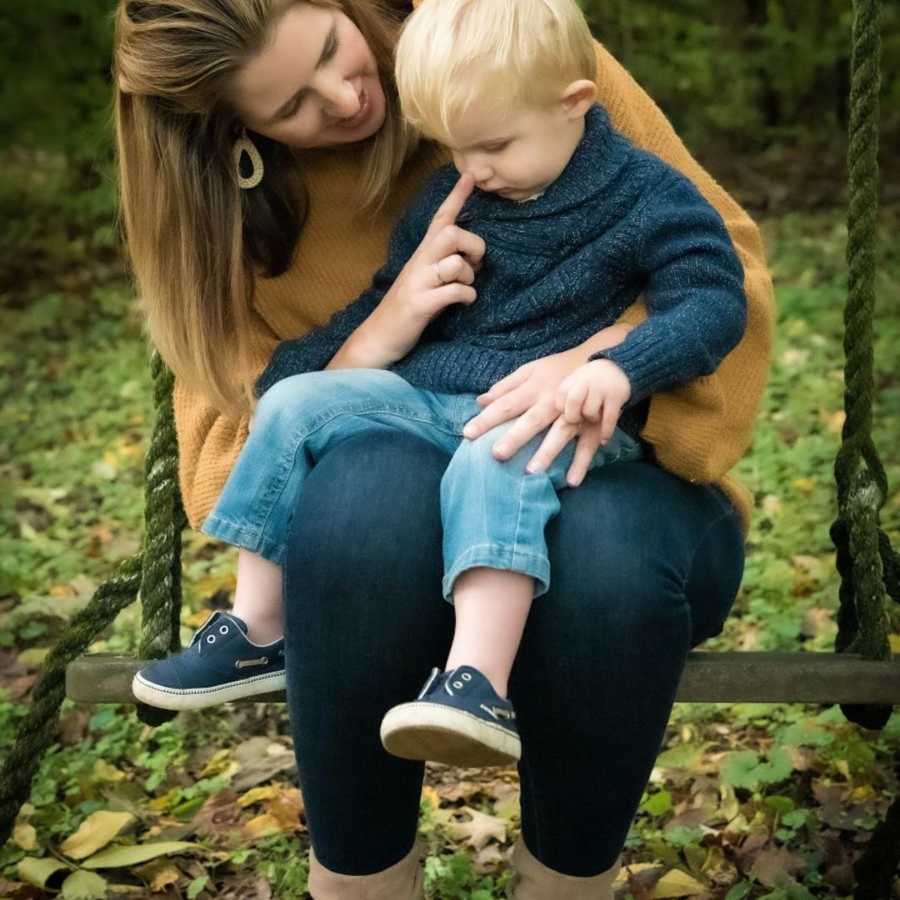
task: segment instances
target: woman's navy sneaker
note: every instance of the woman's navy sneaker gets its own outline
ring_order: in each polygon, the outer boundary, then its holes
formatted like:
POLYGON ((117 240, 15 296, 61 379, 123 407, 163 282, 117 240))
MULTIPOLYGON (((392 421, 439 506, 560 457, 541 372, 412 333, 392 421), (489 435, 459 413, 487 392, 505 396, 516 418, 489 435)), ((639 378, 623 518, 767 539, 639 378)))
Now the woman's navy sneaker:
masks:
POLYGON ((284 637, 263 646, 250 641, 247 636, 248 628, 244 621, 231 613, 215 611, 193 635, 188 646, 180 652, 145 666, 134 675, 131 690, 137 700, 152 706, 172 710, 197 709, 249 696, 283 690, 285 686, 284 637))
POLYGON ((381 740, 386 750, 400 758, 435 761, 460 766, 510 765, 521 757, 521 745, 512 704, 496 693, 487 678, 472 666, 460 666, 449 672, 434 669, 416 701, 399 705, 388 711, 381 724, 381 740))

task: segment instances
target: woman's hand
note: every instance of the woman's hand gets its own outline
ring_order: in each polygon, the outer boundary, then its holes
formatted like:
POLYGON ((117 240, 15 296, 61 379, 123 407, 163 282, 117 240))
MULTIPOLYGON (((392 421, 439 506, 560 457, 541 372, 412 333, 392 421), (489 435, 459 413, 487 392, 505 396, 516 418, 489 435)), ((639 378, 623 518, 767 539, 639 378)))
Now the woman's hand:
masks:
POLYGON ((428 323, 447 306, 456 303, 472 304, 478 295, 472 285, 485 252, 485 245, 482 238, 459 227, 456 220, 474 186, 474 181, 470 175, 463 175, 436 212, 422 241, 378 306, 357 332, 358 342, 369 347, 375 355, 386 358, 380 366, 387 365, 404 357, 415 346, 428 323))
MULTIPOLYGON (((581 366, 589 355, 620 343, 630 331, 630 326, 616 324, 604 329, 582 344, 572 349, 527 363, 494 385, 476 399, 485 408, 467 423, 463 433, 466 438, 474 439, 500 424, 517 417, 517 421, 493 448, 495 458, 503 460, 510 458, 532 438, 557 420, 560 411, 557 407, 557 394, 560 384, 581 366)), ((551 459, 566 445, 564 441, 551 459)))
POLYGON ((515 423, 492 449, 495 458, 503 460, 508 459, 537 434, 552 424, 559 414, 556 405, 556 393, 561 382, 584 362, 584 354, 579 347, 527 363, 496 383, 485 393, 478 396, 477 401, 485 408, 467 423, 463 431, 464 437, 474 439, 500 424, 518 417, 515 423))

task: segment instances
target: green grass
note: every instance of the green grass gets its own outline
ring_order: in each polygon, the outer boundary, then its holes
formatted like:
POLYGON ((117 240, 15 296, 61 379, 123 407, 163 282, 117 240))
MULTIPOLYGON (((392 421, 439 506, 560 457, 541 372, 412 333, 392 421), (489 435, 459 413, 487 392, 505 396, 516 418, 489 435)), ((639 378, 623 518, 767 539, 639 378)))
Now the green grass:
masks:
MULTIPOLYGON (((0 184, 0 219, 23 224, 0 232, 4 261, 0 270, 0 673, 0 747, 9 744, 28 704, 27 684, 42 656, 116 563, 138 548, 142 529, 142 462, 152 417, 146 348, 131 292, 120 270, 111 231, 102 218, 69 203, 51 182, 0 184)), ((896 792, 892 757, 900 751, 900 716, 876 737, 846 723, 838 709, 779 704, 683 704, 675 707, 665 744, 626 846, 628 862, 656 865, 634 876, 650 880, 680 870, 717 898, 767 897, 773 899, 849 896, 846 868, 896 792)), ((252 891, 255 879, 265 879, 276 897, 299 897, 305 884, 307 834, 291 779, 285 771, 261 778, 259 796, 234 787, 265 757, 251 739, 291 747, 285 708, 264 705, 190 713, 154 730, 140 724, 130 708, 110 705, 86 709, 66 701, 56 743, 42 765, 15 840, 0 850, 0 896, 12 895, 21 859, 67 857, 62 845, 93 812, 130 811, 135 818, 119 842, 144 844, 163 839, 195 841, 207 850, 167 854, 145 864, 102 869, 106 885, 131 885, 143 897, 145 884, 171 879, 186 896, 206 898, 224 890, 252 891)), ((828 530, 834 515, 833 459, 840 440, 845 231, 839 213, 785 217, 764 223, 777 288, 778 327, 775 363, 751 451, 736 469, 757 497, 745 579, 726 628, 707 648, 829 650, 834 640, 837 584, 828 530)), ((429 894, 438 899, 500 897, 509 872, 500 860, 518 829, 513 773, 451 771, 432 766, 422 804, 429 894), (506 827, 507 841, 472 848, 464 806, 482 811, 506 827)), ((900 384, 893 364, 900 335, 900 254, 894 241, 897 213, 888 211, 883 220, 877 332, 877 439, 892 487, 881 517, 896 546, 900 541, 900 384)), ((233 585, 233 553, 195 533, 186 535, 184 637, 188 637, 212 595, 233 585)), ((140 628, 135 604, 94 644, 94 649, 133 653, 140 628)))

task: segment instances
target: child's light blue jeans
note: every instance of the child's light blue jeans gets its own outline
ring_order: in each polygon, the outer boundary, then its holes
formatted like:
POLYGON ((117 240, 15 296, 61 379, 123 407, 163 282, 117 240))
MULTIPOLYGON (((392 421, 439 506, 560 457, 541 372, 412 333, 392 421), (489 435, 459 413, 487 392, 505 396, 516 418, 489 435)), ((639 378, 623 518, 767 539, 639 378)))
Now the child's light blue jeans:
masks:
MULTIPOLYGON (((521 572, 535 579, 535 598, 546 592, 550 583, 550 567, 543 529, 560 509, 556 491, 566 486, 565 476, 574 455, 575 441, 570 442, 546 471, 528 474, 524 468, 539 447, 546 431, 536 436, 507 461, 495 460, 490 449, 514 423, 506 422, 474 440, 462 438, 463 426, 482 410, 474 395, 437 393, 414 387, 394 372, 381 369, 342 369, 308 373, 287 378, 272 387, 260 400, 250 434, 221 495, 202 527, 204 533, 258 554, 279 565, 284 565, 290 520, 306 478, 320 456, 349 437, 370 431, 400 431, 425 439, 452 456, 440 484, 444 570, 442 588, 444 598, 452 603, 452 584, 461 573, 477 566, 521 572)), ((610 441, 596 452, 591 469, 613 462, 637 460, 642 455, 639 443, 618 428, 610 441)))

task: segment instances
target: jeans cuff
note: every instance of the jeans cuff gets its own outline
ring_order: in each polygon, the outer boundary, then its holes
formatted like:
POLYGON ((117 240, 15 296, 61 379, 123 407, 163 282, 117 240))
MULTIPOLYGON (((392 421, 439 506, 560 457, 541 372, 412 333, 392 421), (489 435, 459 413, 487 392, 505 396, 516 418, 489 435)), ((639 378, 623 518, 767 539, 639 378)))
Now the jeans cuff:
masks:
POLYGON ((203 521, 200 531, 208 536, 224 542, 228 544, 257 554, 279 566, 283 566, 286 552, 286 548, 283 543, 274 541, 266 536, 259 527, 252 527, 245 524, 240 524, 231 520, 219 517, 212 513, 203 521))
POLYGON ((457 577, 470 568, 483 567, 513 571, 530 576, 535 579, 534 599, 540 596, 550 588, 550 565, 547 557, 523 552, 507 546, 492 544, 485 544, 470 548, 461 554, 446 571, 442 581, 442 591, 445 600, 452 604, 452 587, 457 577))

